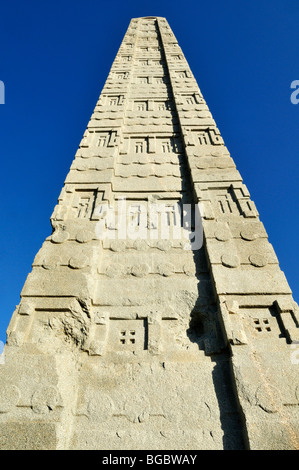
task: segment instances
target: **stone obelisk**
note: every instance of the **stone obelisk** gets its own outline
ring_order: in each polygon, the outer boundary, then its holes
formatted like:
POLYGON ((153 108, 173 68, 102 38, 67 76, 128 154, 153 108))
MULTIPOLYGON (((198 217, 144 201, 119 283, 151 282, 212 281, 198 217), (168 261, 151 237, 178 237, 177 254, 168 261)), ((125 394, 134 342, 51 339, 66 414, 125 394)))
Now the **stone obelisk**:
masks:
POLYGON ((299 411, 298 351, 299 329, 298 308, 250 195, 224 142, 180 47, 165 18, 144 16, 131 21, 71 166, 51 219, 53 231, 37 253, 8 328, 3 362, 0 366, 0 449, 299 449, 298 415, 299 411))

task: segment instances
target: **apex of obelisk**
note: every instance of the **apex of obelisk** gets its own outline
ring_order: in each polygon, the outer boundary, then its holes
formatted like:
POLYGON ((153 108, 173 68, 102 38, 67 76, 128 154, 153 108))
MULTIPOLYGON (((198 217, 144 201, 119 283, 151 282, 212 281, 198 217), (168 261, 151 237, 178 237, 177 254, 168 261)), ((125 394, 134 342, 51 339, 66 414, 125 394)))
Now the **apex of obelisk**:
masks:
POLYGON ((141 17, 131 18, 134 19, 161 19, 166 20, 166 18, 165 17, 155 16, 143 16, 145 17, 141 17))

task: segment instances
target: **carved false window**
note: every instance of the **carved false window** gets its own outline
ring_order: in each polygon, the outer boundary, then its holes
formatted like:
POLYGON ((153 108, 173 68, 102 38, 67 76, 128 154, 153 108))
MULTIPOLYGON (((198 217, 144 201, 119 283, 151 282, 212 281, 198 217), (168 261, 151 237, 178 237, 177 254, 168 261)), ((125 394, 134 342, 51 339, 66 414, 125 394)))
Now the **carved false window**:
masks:
POLYGON ((126 79, 128 76, 127 72, 119 72, 117 73, 116 74, 116 79, 121 81, 126 79))
POLYGON ((121 330, 120 333, 120 343, 123 345, 130 345, 135 344, 136 340, 136 331, 134 330, 121 330))
POLYGON ((123 95, 115 95, 111 96, 107 96, 106 100, 106 104, 109 106, 117 106, 121 104, 122 104, 124 97, 123 95))
POLYGON ((98 137, 97 146, 100 147, 107 147, 109 139, 109 135, 107 134, 105 135, 101 135, 98 137))
POLYGON ((209 135, 206 131, 201 131, 203 132, 198 132, 197 136, 198 138, 198 143, 201 145, 210 145, 211 143, 209 135))
POLYGON ((185 101, 187 102, 185 103, 191 105, 195 104, 195 101, 193 96, 186 96, 185 101))
POLYGON ((167 137, 159 139, 157 139, 157 149, 159 152, 166 153, 178 153, 182 150, 181 140, 179 137, 175 136, 170 136, 172 137, 167 137))
POLYGON ((270 332, 271 330, 269 319, 265 318, 261 319, 256 318, 252 321, 254 321, 254 327, 257 332, 270 332))
POLYGON ((109 99, 109 104, 110 106, 114 106, 118 104, 118 99, 117 97, 113 97, 109 99))
POLYGON ((137 83, 142 84, 147 84, 148 82, 148 77, 137 77, 137 83))
POLYGON ((171 108, 171 104, 168 100, 166 101, 162 101, 157 103, 156 107, 159 111, 170 110, 171 108))
POLYGON ((169 140, 165 141, 162 141, 161 144, 162 152, 165 153, 169 153, 171 150, 171 144, 169 140))
POLYGON ((146 111, 148 108, 148 102, 146 101, 139 101, 135 102, 135 103, 134 107, 136 111, 146 111))
POLYGON ((135 227, 146 226, 146 219, 147 221, 146 215, 144 211, 144 206, 139 204, 130 204, 128 208, 127 217, 128 215, 128 223, 131 227, 135 227))
POLYGON ((171 205, 166 204, 164 208, 165 213, 164 215, 168 226, 176 226, 178 223, 180 226, 181 222, 181 217, 179 211, 178 213, 178 208, 176 204, 169 204, 171 205))
POLYGON ((239 214, 239 210, 235 201, 234 200, 230 190, 224 190, 216 196, 217 202, 215 202, 216 206, 215 205, 216 210, 219 215, 228 215, 233 214, 237 215, 239 214))
POLYGON ((129 56, 122 56, 121 58, 121 62, 127 62, 131 61, 131 58, 133 57, 129 56))
POLYGON ((138 320, 130 319, 127 320, 123 319, 113 319, 110 326, 108 350, 123 352, 130 351, 140 351, 148 349, 148 343, 147 339, 148 333, 147 321, 142 319, 138 320))
POLYGON ((138 139, 133 139, 133 145, 134 153, 147 153, 148 151, 148 139, 146 138, 142 138, 138 139))
POLYGON ((80 195, 77 208, 77 218, 89 218, 91 217, 93 212, 95 199, 95 195, 94 192, 88 193, 89 192, 84 192, 80 195))

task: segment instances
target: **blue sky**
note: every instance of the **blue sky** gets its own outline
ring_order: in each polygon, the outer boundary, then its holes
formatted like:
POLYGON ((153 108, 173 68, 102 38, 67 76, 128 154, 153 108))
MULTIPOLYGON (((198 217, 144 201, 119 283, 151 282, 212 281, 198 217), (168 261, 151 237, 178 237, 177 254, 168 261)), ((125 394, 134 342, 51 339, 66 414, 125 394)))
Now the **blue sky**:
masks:
POLYGON ((82 136, 131 18, 143 16, 165 16, 174 32, 225 141, 260 213, 261 218, 297 301, 299 297, 298 272, 299 257, 297 242, 299 226, 297 193, 299 170, 298 160, 299 138, 299 106, 291 103, 291 82, 299 79, 299 4, 297 0, 221 1, 180 0, 120 1, 105 2, 93 0, 11 0, 0 5, 0 79, 5 84, 5 104, 0 104, 0 150, 2 163, 0 253, 0 340, 6 340, 5 332, 34 258, 45 238, 51 234, 50 217, 82 136))

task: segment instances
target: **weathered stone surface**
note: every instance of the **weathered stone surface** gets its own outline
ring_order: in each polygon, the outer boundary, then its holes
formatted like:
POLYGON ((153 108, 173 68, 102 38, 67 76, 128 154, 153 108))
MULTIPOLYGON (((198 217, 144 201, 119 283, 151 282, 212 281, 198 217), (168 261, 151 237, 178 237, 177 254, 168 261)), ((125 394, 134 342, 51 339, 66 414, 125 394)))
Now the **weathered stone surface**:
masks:
POLYGON ((0 365, 0 448, 45 450, 84 449, 214 450, 227 449, 299 449, 299 384, 298 380, 299 348, 299 311, 255 206, 205 102, 184 56, 165 18, 146 17, 132 19, 80 144, 51 218, 53 230, 36 255, 7 331, 7 341, 0 365))

